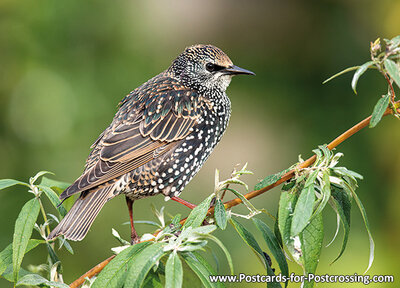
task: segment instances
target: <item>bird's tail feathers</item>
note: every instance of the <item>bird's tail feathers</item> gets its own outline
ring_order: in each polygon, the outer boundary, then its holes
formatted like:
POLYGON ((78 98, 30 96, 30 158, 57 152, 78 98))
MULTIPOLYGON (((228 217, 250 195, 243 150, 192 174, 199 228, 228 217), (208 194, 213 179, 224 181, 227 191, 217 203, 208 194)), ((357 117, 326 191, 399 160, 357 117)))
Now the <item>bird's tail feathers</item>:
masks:
POLYGON ((85 237, 94 220, 106 202, 115 196, 113 194, 114 188, 114 184, 94 190, 90 190, 87 192, 83 192, 66 215, 49 235, 48 238, 50 240, 55 238, 60 235, 64 235, 66 239, 74 241, 80 241, 85 237))

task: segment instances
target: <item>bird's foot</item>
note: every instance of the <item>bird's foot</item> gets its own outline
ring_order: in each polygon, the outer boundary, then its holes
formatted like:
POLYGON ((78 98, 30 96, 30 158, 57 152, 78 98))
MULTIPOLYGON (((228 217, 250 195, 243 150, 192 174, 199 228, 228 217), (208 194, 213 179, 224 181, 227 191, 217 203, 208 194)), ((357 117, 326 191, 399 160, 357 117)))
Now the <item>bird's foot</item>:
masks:
POLYGON ((131 245, 133 245, 139 243, 140 243, 140 238, 137 233, 135 229, 134 229, 132 230, 131 231, 131 245))

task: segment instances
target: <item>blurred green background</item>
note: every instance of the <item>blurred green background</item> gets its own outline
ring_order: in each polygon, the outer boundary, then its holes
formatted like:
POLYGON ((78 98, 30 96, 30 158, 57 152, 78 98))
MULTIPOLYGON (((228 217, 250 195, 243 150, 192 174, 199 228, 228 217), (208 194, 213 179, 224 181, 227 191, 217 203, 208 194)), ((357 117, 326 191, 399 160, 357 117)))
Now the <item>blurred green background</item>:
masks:
MULTIPOLYGON (((184 191, 183 198, 196 204, 212 191, 215 168, 220 169, 222 176, 227 178, 235 164, 248 162, 255 174, 244 179, 252 186, 266 175, 282 170, 297 161, 298 154, 308 157, 317 145, 326 143, 369 114, 378 98, 386 91, 385 82, 377 72, 369 72, 359 81, 358 96, 353 95, 350 86, 351 75, 346 75, 325 85, 321 84, 324 79, 346 67, 363 63, 369 59, 369 42, 379 37, 390 38, 400 34, 400 0, 362 1, 339 0, 289 1, 153 1, 22 1, 0 0, 0 177, 26 180, 40 170, 56 172, 55 179, 70 182, 80 175, 91 144, 111 121, 120 100, 130 91, 168 67, 172 60, 187 46, 199 43, 211 43, 223 49, 237 65, 257 72, 257 77, 236 77, 228 90, 233 110, 230 126, 224 138, 201 171, 184 191)), ((364 175, 358 192, 368 212, 376 245, 375 262, 368 274, 393 274, 399 278, 400 198, 400 143, 399 122, 388 117, 374 129, 362 131, 340 146, 338 150, 345 154, 341 164, 364 175)), ((121 224, 129 219, 123 196, 106 204, 84 241, 72 244, 76 254, 59 253, 64 265, 64 279, 69 283, 111 254, 110 248, 118 245, 111 233, 112 226, 127 238, 130 227, 121 224)), ((369 243, 359 212, 353 207, 352 229, 347 250, 339 261, 330 265, 340 249, 341 233, 336 243, 323 250, 317 274, 361 274, 367 266, 369 243)), ((0 192, 0 249, 11 243, 14 222, 23 203, 33 196, 17 186, 0 192)), ((224 233, 218 233, 232 254, 237 273, 255 274, 264 272, 256 257, 231 228, 224 233)), ((165 206, 168 213, 185 215, 190 211, 176 203, 164 202, 163 197, 154 197, 135 204, 135 220, 154 220, 149 204, 165 206)), ((254 204, 275 213, 280 192, 276 189, 253 200, 254 204)), ((325 211, 326 244, 335 232, 336 219, 330 208, 325 211)), ((23 265, 45 263, 45 248, 29 252, 23 265)), ((152 227, 138 225, 139 233, 150 232, 152 227)), ((221 273, 229 272, 221 255, 221 273)), ((316 287, 336 287, 340 284, 321 284, 316 287)), ((295 272, 302 272, 293 262, 290 268, 295 272)), ((364 284, 346 284, 346 287, 364 287, 364 284)), ((9 287, 6 281, 0 280, 0 287, 9 287)), ((378 287, 396 287, 393 283, 378 287)), ((254 287, 243 283, 241 287, 254 287)))

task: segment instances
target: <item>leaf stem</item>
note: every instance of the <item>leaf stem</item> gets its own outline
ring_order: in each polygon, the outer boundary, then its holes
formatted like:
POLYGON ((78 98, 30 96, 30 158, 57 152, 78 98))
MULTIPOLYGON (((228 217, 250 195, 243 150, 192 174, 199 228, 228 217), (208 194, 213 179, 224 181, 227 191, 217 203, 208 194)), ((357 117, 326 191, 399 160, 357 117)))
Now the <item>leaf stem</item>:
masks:
MULTIPOLYGON (((41 200, 40 196, 37 198, 39 202, 40 208, 44 221, 45 225, 46 224, 48 220, 45 212, 44 207, 41 200)), ((50 233, 50 229, 48 224, 46 227, 47 235, 51 234, 50 233)))

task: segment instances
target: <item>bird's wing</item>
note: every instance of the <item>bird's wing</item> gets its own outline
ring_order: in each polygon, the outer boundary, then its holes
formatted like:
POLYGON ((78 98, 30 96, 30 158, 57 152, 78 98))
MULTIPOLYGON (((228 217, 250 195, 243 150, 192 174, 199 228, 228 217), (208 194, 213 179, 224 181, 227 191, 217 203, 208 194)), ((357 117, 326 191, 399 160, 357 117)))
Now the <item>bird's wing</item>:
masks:
POLYGON ((162 80, 157 86, 153 84, 151 89, 146 87, 147 83, 130 93, 123 101, 112 123, 96 141, 88 160, 85 172, 69 187, 60 195, 60 199, 64 199, 72 195, 92 188, 121 176, 170 151, 183 139, 192 132, 200 116, 201 105, 211 105, 192 90, 178 85, 172 85, 170 77, 164 81, 170 84, 165 86, 162 80))

